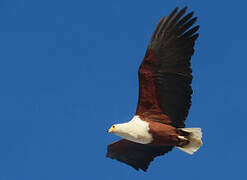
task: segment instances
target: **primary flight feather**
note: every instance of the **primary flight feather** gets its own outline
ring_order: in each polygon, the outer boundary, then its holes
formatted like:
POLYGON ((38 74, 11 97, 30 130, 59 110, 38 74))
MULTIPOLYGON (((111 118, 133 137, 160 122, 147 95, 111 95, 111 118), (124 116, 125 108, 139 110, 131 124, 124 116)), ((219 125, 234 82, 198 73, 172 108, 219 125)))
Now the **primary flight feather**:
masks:
POLYGON ((163 155, 171 150, 175 146, 188 154, 192 154, 199 149, 202 144, 201 138, 202 134, 200 128, 185 128, 185 122, 191 103, 192 87, 191 89, 192 73, 190 63, 190 59, 194 52, 194 46, 195 42, 198 37, 198 32, 199 26, 193 26, 197 18, 193 16, 193 12, 186 14, 187 6, 179 11, 176 7, 168 17, 162 17, 155 30, 149 44, 144 58, 138 70, 139 84, 139 96, 136 114, 133 119, 126 123, 118 124, 113 125, 108 131, 122 137, 123 139, 108 145, 107 152, 107 157, 118 160, 131 166, 137 170, 140 169, 146 171, 151 161, 157 156, 163 155))

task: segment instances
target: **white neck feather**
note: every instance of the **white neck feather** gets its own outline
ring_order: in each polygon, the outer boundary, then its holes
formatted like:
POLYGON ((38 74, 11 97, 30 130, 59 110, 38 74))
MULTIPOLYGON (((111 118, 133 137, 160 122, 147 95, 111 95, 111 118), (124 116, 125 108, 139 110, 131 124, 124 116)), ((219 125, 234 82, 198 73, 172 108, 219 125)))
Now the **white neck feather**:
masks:
POLYGON ((115 125, 116 127, 114 131, 115 134, 122 137, 122 138, 135 142, 143 144, 147 144, 151 142, 153 140, 152 136, 149 132, 149 124, 146 122, 142 120, 141 120, 139 116, 134 116, 132 120, 126 123, 120 124, 115 125))

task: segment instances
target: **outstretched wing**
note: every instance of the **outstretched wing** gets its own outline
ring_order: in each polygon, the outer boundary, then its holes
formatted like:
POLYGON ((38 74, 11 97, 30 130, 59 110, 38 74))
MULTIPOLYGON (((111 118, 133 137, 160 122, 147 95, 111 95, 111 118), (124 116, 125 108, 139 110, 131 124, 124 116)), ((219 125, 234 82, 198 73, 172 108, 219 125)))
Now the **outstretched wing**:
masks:
POLYGON ((126 140, 123 139, 116 142, 108 145, 107 152, 107 157, 118 160, 119 161, 127 164, 131 166, 137 170, 141 169, 144 171, 146 171, 150 163, 156 156, 160 156, 172 150, 173 146, 157 146, 140 144, 126 140))
POLYGON ((185 127, 184 122, 188 114, 188 111, 191 105, 191 98, 192 90, 191 86, 192 76, 192 71, 190 65, 190 59, 194 52, 194 48, 195 41, 198 37, 198 33, 196 33, 199 28, 199 26, 192 27, 197 18, 193 16, 193 12, 185 14, 187 7, 186 7, 179 11, 176 7, 168 17, 169 18, 164 17, 161 19, 156 28, 153 35, 144 58, 138 72, 139 78, 139 93, 138 106, 135 114, 145 117, 159 115, 155 117, 161 117, 163 114, 163 119, 155 120, 178 127, 185 127))

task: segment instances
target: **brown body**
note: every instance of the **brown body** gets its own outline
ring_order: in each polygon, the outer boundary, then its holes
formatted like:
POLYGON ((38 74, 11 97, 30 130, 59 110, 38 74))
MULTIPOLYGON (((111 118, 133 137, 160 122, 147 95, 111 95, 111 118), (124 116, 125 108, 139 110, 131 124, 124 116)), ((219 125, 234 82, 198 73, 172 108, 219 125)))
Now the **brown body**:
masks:
POLYGON ((169 125, 158 122, 153 121, 146 119, 144 120, 149 123, 149 133, 152 134, 153 140, 150 144, 150 145, 165 146, 182 146, 188 143, 189 141, 179 137, 184 136, 188 136, 189 134, 181 130, 169 125))
POLYGON ((157 122, 149 122, 149 133, 152 134, 153 140, 150 144, 155 145, 175 146, 179 145, 179 144, 181 141, 178 136, 179 136, 175 127, 168 125, 157 122))

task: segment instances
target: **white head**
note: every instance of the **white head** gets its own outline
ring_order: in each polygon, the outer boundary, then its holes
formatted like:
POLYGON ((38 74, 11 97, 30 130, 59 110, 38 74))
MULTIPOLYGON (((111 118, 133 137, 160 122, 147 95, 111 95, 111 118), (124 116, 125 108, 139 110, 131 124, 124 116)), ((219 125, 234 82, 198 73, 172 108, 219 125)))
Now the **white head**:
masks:
POLYGON ((126 123, 119 124, 115 124, 111 126, 111 127, 108 131, 108 133, 113 133, 125 139, 136 142, 144 144, 151 142, 152 138, 148 131, 149 131, 149 126, 147 122, 143 121, 138 117, 140 116, 134 116, 134 118, 130 121, 126 123))
POLYGON ((112 125, 110 129, 109 128, 108 133, 113 133, 120 136, 123 134, 128 133, 129 128, 127 127, 130 126, 126 123, 121 123, 123 124, 116 124, 112 125))

